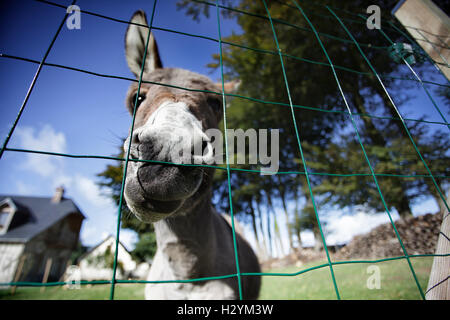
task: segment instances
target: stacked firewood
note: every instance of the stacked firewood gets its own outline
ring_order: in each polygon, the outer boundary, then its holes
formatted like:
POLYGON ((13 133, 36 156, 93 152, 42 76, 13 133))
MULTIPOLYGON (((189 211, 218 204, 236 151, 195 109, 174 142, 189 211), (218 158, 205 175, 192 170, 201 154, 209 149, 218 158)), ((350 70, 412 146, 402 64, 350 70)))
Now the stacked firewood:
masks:
MULTIPOLYGON (((334 260, 346 260, 364 258, 376 259, 380 258, 400 256, 404 255, 398 239, 391 224, 387 223, 379 226, 364 235, 355 236, 347 245, 339 250, 334 256, 334 260)), ((442 216, 439 212, 438 214, 427 214, 415 217, 408 217, 394 222, 401 239, 409 255, 426 254, 434 254, 435 252, 437 241, 442 220, 442 216)))

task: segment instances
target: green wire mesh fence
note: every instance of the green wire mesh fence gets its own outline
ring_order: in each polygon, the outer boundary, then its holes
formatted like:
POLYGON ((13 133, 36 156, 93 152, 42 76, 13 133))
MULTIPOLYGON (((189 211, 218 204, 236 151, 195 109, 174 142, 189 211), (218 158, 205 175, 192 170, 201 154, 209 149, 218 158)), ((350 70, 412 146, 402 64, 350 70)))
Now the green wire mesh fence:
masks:
MULTIPOLYGON (((313 270, 329 268, 334 289, 337 299, 342 299, 333 267, 339 265, 365 263, 376 263, 403 259, 407 262, 421 298, 425 300, 425 293, 418 280, 410 258, 420 257, 448 257, 450 254, 409 254, 403 243, 378 182, 378 177, 413 178, 422 178, 431 179, 447 210, 450 211, 444 195, 435 178, 448 179, 450 176, 433 174, 416 144, 408 128, 407 122, 419 122, 450 127, 444 115, 431 95, 425 84, 449 88, 450 85, 421 79, 403 56, 402 61, 411 73, 412 77, 397 77, 379 74, 360 47, 364 47, 387 52, 394 43, 383 30, 379 29, 380 35, 385 38, 390 46, 376 46, 358 42, 345 24, 365 24, 368 17, 341 9, 314 3, 310 5, 320 6, 328 11, 326 15, 313 12, 307 14, 297 0, 274 1, 281 5, 288 6, 307 21, 308 27, 300 26, 271 16, 266 0, 261 0, 261 5, 267 14, 262 15, 222 5, 216 0, 215 3, 199 0, 192 1, 216 8, 218 39, 160 27, 153 25, 158 0, 154 0, 149 26, 139 25, 148 29, 146 44, 153 29, 216 42, 219 47, 219 62, 221 76, 222 92, 199 90, 146 81, 142 78, 146 53, 145 51, 141 71, 138 79, 99 73, 89 70, 45 62, 68 16, 66 12, 41 61, 2 53, 0 57, 38 64, 38 68, 26 94, 25 98, 0 150, 0 160, 5 152, 33 153, 60 157, 116 160, 124 162, 123 175, 118 209, 113 272, 112 280, 88 281, 80 281, 80 285, 110 284, 110 299, 114 299, 116 284, 129 283, 185 283, 218 279, 237 278, 240 299, 242 299, 241 277, 250 276, 296 276, 313 270), (255 170, 229 167, 227 134, 225 137, 225 146, 226 166, 190 164, 175 164, 182 166, 204 166, 226 171, 236 268, 236 273, 227 275, 179 280, 161 280, 157 281, 116 279, 118 249, 119 244, 123 197, 126 176, 129 161, 173 164, 161 161, 130 159, 130 143, 124 158, 99 155, 82 155, 13 148, 9 148, 8 144, 27 104, 43 66, 47 66, 80 72, 99 77, 118 79, 139 83, 134 106, 131 128, 132 135, 135 121, 137 101, 142 83, 149 83, 184 90, 212 93, 223 96, 224 130, 227 128, 226 96, 249 100, 264 104, 269 104, 286 107, 290 109, 301 160, 301 168, 297 171, 280 171, 275 174, 297 174, 305 176, 326 255, 327 262, 292 273, 240 273, 235 230, 231 182, 231 171, 237 171, 261 174, 264 170, 255 170), (388 218, 403 252, 402 256, 373 260, 332 261, 328 249, 310 181, 310 175, 317 175, 345 177, 355 176, 370 177, 373 181, 388 218), (300 137, 302 128, 297 125, 294 109, 302 109, 346 115, 352 124, 359 145, 370 172, 366 173, 346 173, 310 172, 304 153, 300 137), (224 71, 222 49, 224 44, 265 54, 278 56, 289 103, 262 100, 257 98, 228 93, 224 89, 224 71), (367 117, 377 119, 386 119, 400 121, 427 174, 402 174, 376 173, 367 154, 354 117, 367 117), (342 110, 299 105, 293 103, 284 63, 285 58, 293 59, 311 64, 329 67, 346 107, 342 110), (382 116, 352 112, 343 90, 336 70, 343 71, 376 78, 395 111, 396 117, 382 116), (220 10, 226 10, 263 19, 270 24, 276 50, 270 50, 255 48, 222 40, 221 29, 220 10), (383 80, 396 80, 418 82, 443 121, 432 121, 403 117, 384 85, 383 80), (296 29, 313 33, 328 62, 322 62, 290 55, 281 51, 274 22, 296 29), (334 64, 320 37, 336 40, 346 44, 355 45, 371 72, 365 72, 334 64), (348 38, 343 38, 317 31, 307 15, 315 15, 334 20, 345 32, 348 38), (341 18, 337 12, 341 11, 351 15, 356 19, 341 18)), ((8 282, 0 285, 23 286, 62 286, 73 282, 8 282)), ((389 26, 383 28, 402 35, 412 44, 416 40, 429 41, 422 30, 423 39, 412 39, 393 23, 388 21, 389 26)), ((103 15, 98 13, 81 10, 82 13, 124 24, 131 22, 103 15)), ((424 51, 420 53, 433 64, 439 64, 449 67, 448 63, 435 62, 424 51)), ((66 9, 64 5, 42 0, 36 0, 45 4, 66 9)), ((442 44, 432 44, 446 47, 441 38, 446 36, 434 35, 442 44)))

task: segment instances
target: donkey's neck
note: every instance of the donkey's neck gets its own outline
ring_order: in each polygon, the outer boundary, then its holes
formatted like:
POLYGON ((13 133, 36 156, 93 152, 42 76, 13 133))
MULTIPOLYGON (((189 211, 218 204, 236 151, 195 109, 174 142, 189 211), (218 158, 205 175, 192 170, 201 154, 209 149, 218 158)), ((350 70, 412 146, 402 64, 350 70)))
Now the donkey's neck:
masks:
POLYGON ((158 250, 176 278, 186 278, 199 277, 206 273, 213 268, 215 250, 216 242, 214 237, 213 212, 210 194, 205 194, 201 200, 188 211, 181 213, 176 216, 161 220, 154 224, 158 250))

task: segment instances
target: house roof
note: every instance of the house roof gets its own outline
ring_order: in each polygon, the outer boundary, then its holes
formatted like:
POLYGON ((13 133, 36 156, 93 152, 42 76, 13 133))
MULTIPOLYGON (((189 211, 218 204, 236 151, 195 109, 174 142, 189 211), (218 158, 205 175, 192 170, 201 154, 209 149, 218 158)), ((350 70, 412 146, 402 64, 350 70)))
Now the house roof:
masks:
POLYGON ((0 202, 6 199, 10 199, 15 205, 19 213, 26 218, 21 219, 22 223, 11 226, 5 234, 0 235, 0 242, 27 242, 37 235, 57 222, 70 214, 74 214, 81 215, 82 219, 86 218, 71 199, 64 198, 58 203, 53 203, 51 197, 14 196, 8 195, 0 195, 0 202))

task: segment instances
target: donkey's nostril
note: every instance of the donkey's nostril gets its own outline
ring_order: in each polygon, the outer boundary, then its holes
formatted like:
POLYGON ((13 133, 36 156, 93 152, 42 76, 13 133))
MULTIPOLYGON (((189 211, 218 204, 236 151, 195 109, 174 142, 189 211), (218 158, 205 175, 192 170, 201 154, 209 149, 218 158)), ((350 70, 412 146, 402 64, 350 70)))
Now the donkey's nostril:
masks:
POLYGON ((140 144, 140 140, 138 134, 139 133, 133 133, 132 140, 132 144, 140 144))

